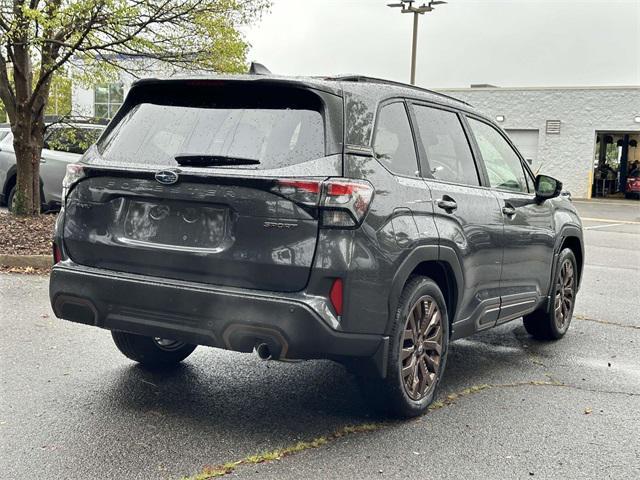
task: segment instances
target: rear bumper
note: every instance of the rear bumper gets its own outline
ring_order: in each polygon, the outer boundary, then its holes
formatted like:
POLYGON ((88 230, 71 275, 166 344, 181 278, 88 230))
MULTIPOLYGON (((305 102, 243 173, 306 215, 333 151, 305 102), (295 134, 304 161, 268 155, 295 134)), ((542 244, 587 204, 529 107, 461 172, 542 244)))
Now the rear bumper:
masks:
POLYGON ((56 316, 70 321, 137 334, 167 338, 249 353, 257 343, 268 343, 274 358, 293 359, 369 357, 380 371, 384 371, 383 361, 388 338, 380 335, 344 333, 331 326, 332 315, 322 309, 323 303, 317 298, 300 293, 286 294, 239 289, 228 289, 196 283, 168 280, 85 267, 66 261, 54 266, 50 279, 50 300, 56 316))

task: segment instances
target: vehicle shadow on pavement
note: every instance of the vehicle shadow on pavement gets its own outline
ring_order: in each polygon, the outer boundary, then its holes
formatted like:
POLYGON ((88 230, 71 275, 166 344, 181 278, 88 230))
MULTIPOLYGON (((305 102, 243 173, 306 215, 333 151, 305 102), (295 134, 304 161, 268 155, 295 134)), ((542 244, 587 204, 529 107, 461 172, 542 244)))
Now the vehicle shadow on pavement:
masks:
MULTIPOLYGON (((275 422, 280 430, 305 431, 305 427, 299 424, 318 423, 326 429, 346 423, 355 423, 381 419, 369 407, 358 388, 354 377, 338 364, 328 361, 311 361, 296 363, 263 362, 250 355, 200 348, 198 354, 188 361, 168 371, 150 371, 134 364, 113 370, 109 382, 104 383, 103 398, 114 408, 132 412, 153 412, 189 424, 195 428, 210 427, 244 430, 248 428, 265 433, 273 432, 275 422)), ((536 342, 528 337, 521 326, 506 326, 451 344, 447 368, 439 396, 443 396, 453 391, 487 383, 501 383, 537 378, 542 375, 540 368, 531 362, 532 356, 538 355, 536 342)))

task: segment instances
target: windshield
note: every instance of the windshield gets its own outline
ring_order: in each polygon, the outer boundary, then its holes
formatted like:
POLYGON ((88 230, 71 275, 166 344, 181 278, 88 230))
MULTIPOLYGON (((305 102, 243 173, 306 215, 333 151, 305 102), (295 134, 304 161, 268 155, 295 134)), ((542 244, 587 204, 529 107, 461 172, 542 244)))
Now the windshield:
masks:
POLYGON ((255 165, 225 165, 225 168, 252 168, 269 169, 283 167, 319 158, 324 156, 324 127, 321 112, 309 109, 279 107, 261 108, 227 108, 180 105, 164 105, 152 103, 140 103, 127 112, 117 125, 100 142, 98 146, 104 160, 122 163, 133 163, 149 165, 177 165, 175 157, 183 155, 228 157, 255 160, 255 165))

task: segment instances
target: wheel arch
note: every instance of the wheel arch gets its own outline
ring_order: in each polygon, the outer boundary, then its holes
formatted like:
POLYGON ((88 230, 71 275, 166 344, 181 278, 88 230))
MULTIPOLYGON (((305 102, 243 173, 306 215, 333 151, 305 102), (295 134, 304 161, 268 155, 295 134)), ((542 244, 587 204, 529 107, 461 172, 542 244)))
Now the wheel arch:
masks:
MULTIPOLYGON (((424 245, 413 250, 400 266, 394 278, 389 299, 389 318, 393 318, 393 313, 397 309, 398 301, 403 289, 410 277, 418 275, 430 278, 437 284, 444 296, 450 325, 452 324, 459 309, 459 303, 461 298, 460 291, 464 284, 461 264, 454 250, 447 247, 432 245, 424 245)), ((390 321, 386 329, 387 334, 391 326, 390 321)))
MULTIPOLYGON (((582 232, 582 229, 576 225, 567 225, 562 230, 557 243, 555 252, 556 256, 565 248, 571 249, 575 256, 578 272, 578 287, 579 287, 583 276, 584 258, 584 244, 582 232)), ((557 266, 554 260, 554 270, 551 279, 555 278, 555 270, 557 266)))
POLYGON ((574 236, 566 236, 561 244, 560 251, 561 251, 565 248, 569 248, 573 252, 576 259, 578 280, 578 287, 582 279, 584 256, 582 242, 578 237, 574 236))

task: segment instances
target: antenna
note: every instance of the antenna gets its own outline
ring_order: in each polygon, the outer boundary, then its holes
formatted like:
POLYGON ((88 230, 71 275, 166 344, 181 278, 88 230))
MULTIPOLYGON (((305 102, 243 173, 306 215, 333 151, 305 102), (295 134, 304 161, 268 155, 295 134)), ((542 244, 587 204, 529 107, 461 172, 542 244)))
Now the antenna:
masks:
POLYGON ((256 62, 251 62, 250 68, 249 69, 248 74, 253 75, 269 75, 272 73, 267 67, 260 63, 256 62))

